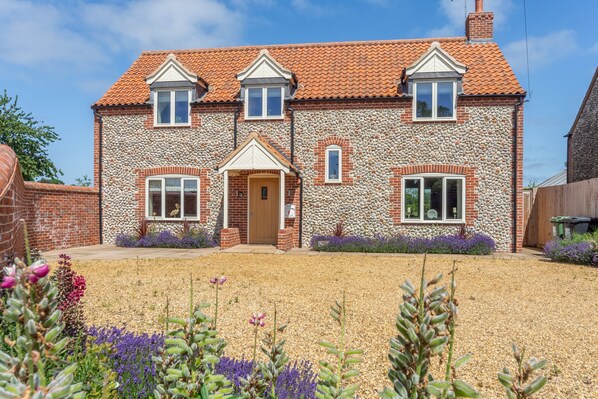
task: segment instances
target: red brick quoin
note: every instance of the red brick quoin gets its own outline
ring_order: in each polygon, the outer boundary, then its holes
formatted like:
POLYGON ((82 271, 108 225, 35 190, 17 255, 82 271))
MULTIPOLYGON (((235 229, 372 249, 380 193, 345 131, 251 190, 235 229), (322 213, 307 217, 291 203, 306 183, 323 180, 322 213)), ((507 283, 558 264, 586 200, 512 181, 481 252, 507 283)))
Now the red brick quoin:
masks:
POLYGON ((323 140, 319 140, 315 149, 316 159, 314 167, 316 174, 314 181, 314 186, 331 185, 353 185, 353 179, 350 175, 353 169, 353 163, 351 159, 353 154, 353 149, 348 138, 329 137, 323 140), (342 153, 341 167, 342 177, 342 183, 325 183, 325 174, 326 148, 331 145, 336 145, 341 147, 342 153))
POLYGON ((195 176, 200 178, 200 183, 199 192, 200 198, 199 223, 207 223, 209 215, 209 209, 208 205, 210 198, 209 190, 210 184, 210 180, 207 168, 200 169, 200 168, 176 166, 170 166, 166 167, 160 167, 145 169, 139 169, 135 170, 136 176, 136 190, 135 197, 137 204, 136 215, 139 220, 146 218, 145 212, 146 192, 146 177, 162 175, 174 175, 195 176))
MULTIPOLYGON (((393 175, 390 179, 390 184, 392 188, 390 213, 395 225, 401 224, 401 218, 402 206, 401 202, 402 192, 402 176, 409 175, 427 173, 437 173, 461 175, 465 176, 466 192, 466 199, 465 220, 467 226, 472 226, 477 216, 477 211, 476 207, 478 199, 478 180, 475 174, 475 168, 466 166, 456 165, 447 165, 429 164, 427 165, 416 165, 392 168, 393 175)), ((407 222, 410 224, 418 222, 407 222)))

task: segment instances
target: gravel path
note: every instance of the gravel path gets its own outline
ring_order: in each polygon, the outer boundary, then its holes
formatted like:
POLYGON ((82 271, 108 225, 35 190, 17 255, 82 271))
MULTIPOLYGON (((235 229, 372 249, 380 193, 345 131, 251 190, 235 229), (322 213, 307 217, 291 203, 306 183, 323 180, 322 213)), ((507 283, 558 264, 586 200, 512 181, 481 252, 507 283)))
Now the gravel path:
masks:
MULTIPOLYGON (((197 301, 213 301, 213 293, 208 284, 209 276, 225 274, 229 279, 221 292, 219 328, 228 342, 227 355, 251 357, 252 336, 248 320, 252 312, 263 311, 270 313, 276 300, 282 320, 289 320, 286 348, 292 358, 305 358, 315 363, 326 354, 316 343, 322 339, 335 341, 337 329, 328 316, 328 305, 346 289, 348 303, 350 345, 366 351, 360 379, 362 398, 376 398, 379 390, 388 383, 386 378, 388 339, 395 334, 394 321, 401 293, 398 287, 405 279, 417 280, 423 261, 418 257, 332 256, 328 257, 227 254, 219 253, 192 260, 88 261, 75 263, 75 268, 87 278, 86 313, 89 323, 97 325, 127 325, 132 331, 161 331, 167 295, 172 315, 184 315, 188 308, 189 274, 193 273, 197 301)), ((542 399, 597 399, 598 393, 598 269, 533 260, 482 258, 458 259, 457 296, 460 301, 460 324, 457 328, 456 355, 472 352, 474 357, 458 376, 478 387, 484 398, 505 398, 495 374, 506 365, 513 367, 510 344, 515 341, 531 355, 548 360, 549 383, 541 395, 542 399)), ((433 257, 428 260, 428 275, 451 271, 451 257, 433 257)))

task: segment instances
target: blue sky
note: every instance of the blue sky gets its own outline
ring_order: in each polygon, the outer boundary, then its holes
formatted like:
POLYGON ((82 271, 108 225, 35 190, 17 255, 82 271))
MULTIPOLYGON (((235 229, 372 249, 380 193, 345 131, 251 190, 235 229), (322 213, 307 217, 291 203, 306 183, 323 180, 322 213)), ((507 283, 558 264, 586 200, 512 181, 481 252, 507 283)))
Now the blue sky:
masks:
MULTIPOLYGON (((465 12, 473 10, 473 0, 350 0, 342 1, 288 0, 175 0, 95 1, 91 0, 31 1, 0 0, 0 90, 6 89, 10 95, 18 95, 21 108, 33 113, 37 119, 55 127, 62 140, 51 145, 50 156, 64 173, 63 180, 68 183, 85 174, 93 176, 93 128, 91 106, 130 65, 142 50, 193 48, 236 45, 389 39, 463 35, 465 12)), ((566 157, 566 140, 562 137, 569 130, 598 63, 598 39, 595 20, 598 15, 598 2, 590 0, 567 2, 552 0, 527 0, 531 85, 531 93, 525 106, 525 139, 524 180, 540 182, 564 168, 566 157)), ((495 12, 495 40, 501 46, 524 88, 528 89, 525 56, 523 0, 485 0, 485 9, 495 12)))

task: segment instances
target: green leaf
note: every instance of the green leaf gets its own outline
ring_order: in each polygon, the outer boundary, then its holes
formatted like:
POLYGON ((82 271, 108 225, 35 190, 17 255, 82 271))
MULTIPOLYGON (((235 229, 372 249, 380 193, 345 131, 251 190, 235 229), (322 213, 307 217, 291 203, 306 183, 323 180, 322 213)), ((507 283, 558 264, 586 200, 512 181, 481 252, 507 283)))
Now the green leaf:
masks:
POLYGON ((472 398, 479 398, 480 394, 472 387, 463 381, 459 380, 455 380, 453 383, 453 390, 455 394, 455 397, 472 398))
POLYGON ((471 358, 471 354, 467 354, 457 359, 454 363, 454 368, 457 369, 465 365, 471 358))
POLYGON ((537 392, 544 387, 547 382, 547 381, 546 377, 542 376, 538 376, 534 381, 524 388, 524 391, 523 391, 526 396, 530 396, 537 392))

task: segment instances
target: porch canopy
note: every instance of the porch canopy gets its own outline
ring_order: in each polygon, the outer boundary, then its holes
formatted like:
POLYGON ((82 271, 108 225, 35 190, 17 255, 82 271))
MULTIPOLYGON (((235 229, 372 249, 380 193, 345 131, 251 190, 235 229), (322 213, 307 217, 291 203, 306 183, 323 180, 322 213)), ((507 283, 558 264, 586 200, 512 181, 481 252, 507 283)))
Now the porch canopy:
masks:
POLYGON ((299 170, 292 164, 293 163, 264 138, 254 132, 249 135, 245 141, 228 155, 217 167, 218 173, 222 173, 224 177, 223 221, 223 228, 228 228, 228 213, 229 203, 228 199, 229 185, 229 171, 258 170, 279 170, 279 229, 284 229, 285 187, 285 174, 296 174, 299 170))

